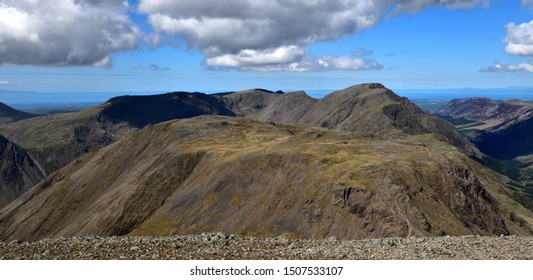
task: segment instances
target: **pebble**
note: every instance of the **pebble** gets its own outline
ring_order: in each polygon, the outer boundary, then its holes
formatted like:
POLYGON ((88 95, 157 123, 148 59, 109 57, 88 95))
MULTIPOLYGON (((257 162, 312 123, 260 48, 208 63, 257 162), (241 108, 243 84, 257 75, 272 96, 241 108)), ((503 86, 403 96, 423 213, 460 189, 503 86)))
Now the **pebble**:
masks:
POLYGON ((393 238, 358 240, 339 240, 333 237, 317 240, 246 237, 221 233, 211 233, 198 235, 159 237, 78 237, 40 240, 33 242, 12 241, 8 242, 0 242, 0 259, 7 260, 34 259, 66 259, 70 260, 113 259, 191 259, 199 260, 208 259, 376 259, 380 260, 393 259, 480 259, 484 260, 503 259, 533 259, 533 237, 508 236, 500 237, 467 236, 455 237, 393 238))

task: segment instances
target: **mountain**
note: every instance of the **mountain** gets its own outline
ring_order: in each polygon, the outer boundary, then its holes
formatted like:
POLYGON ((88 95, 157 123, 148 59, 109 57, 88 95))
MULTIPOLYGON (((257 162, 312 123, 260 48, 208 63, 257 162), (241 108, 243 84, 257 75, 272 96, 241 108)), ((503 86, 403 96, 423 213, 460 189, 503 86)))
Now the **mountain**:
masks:
POLYGON ((0 123, 5 123, 12 122, 24 119, 33 118, 38 116, 38 115, 25 112, 17 110, 5 104, 0 102, 0 123))
POLYGON ((178 118, 187 118, 205 114, 230 115, 234 114, 224 107, 220 100, 216 97, 200 93, 173 92, 165 94, 146 96, 123 96, 114 98, 99 106, 89 108, 78 112, 46 116, 0 125, 0 132, 33 154, 42 165, 48 175, 83 155, 112 143, 123 136, 144 126, 178 118))
POLYGON ((2 208, 38 183, 44 178, 44 174, 38 163, 22 148, 0 135, 0 208, 2 208))
POLYGON ((531 129, 533 126, 533 104, 529 102, 525 102, 517 100, 501 101, 497 101, 486 98, 468 98, 466 99, 457 99, 453 100, 446 105, 435 112, 435 114, 451 121, 456 124, 458 129, 468 136, 473 143, 482 151, 487 154, 498 159, 508 160, 523 156, 533 155, 533 133, 531 129))
POLYGON ((380 137, 391 137, 400 132, 415 135, 427 133, 435 133, 441 135, 448 142, 457 147, 470 156, 478 156, 479 152, 473 145, 460 136, 454 126, 443 120, 429 115, 407 100, 398 96, 381 84, 371 83, 357 85, 331 93, 321 99, 314 99, 308 96, 303 92, 295 92, 282 94, 256 90, 233 93, 221 96, 229 108, 236 115, 262 121, 271 121, 286 124, 295 124, 316 126, 333 129, 338 129, 357 133, 361 135, 380 137))
POLYGON ((230 93, 208 95, 201 93, 175 92, 165 94, 145 96, 122 96, 111 99, 104 104, 77 112, 39 117, 0 125, 0 132, 32 154, 42 167, 46 174, 50 174, 86 154, 104 147, 133 132, 146 126, 174 119, 189 118, 202 115, 219 115, 244 117, 261 121, 298 125, 308 125, 353 132, 359 135, 383 139, 395 138, 404 133, 415 135, 427 133, 435 133, 444 140, 459 148, 469 156, 475 156, 479 154, 476 148, 458 134, 454 127, 445 121, 428 115, 406 99, 399 97, 380 84, 362 84, 334 92, 320 100, 309 97, 304 91, 284 93, 259 89, 230 93))
POLYGON ((34 240, 51 237, 97 235, 170 235, 220 231, 245 235, 320 238, 331 236, 342 238, 371 238, 389 236, 423 236, 476 234, 485 235, 515 234, 532 235, 533 212, 512 199, 514 192, 505 187, 508 179, 478 164, 434 134, 411 135, 399 132, 396 138, 378 139, 351 132, 299 125, 284 125, 224 116, 201 116, 188 119, 174 120, 146 127, 123 137, 114 143, 82 157, 48 177, 34 188, 0 211, 0 240, 34 240))
POLYGON ((516 100, 498 101, 485 98, 455 99, 434 113, 450 121, 465 135, 487 156, 481 158, 482 163, 508 176, 514 180, 511 187, 533 197, 533 103, 516 100))
POLYGON ((479 153, 474 146, 460 136, 452 125, 442 120, 428 115, 406 99, 399 97, 380 84, 362 84, 332 93, 321 100, 311 98, 304 91, 287 93, 271 92, 264 90, 252 90, 216 95, 208 95, 201 93, 175 92, 165 94, 145 96, 122 96, 114 98, 99 106, 89 108, 79 112, 46 116, 0 125, 0 133, 4 135, 34 155, 48 174, 64 166, 83 155, 112 143, 126 134, 151 124, 155 124, 169 120, 204 115, 240 116, 262 121, 268 121, 286 124, 297 124, 318 126, 327 128, 344 130, 377 137, 395 137, 394 133, 405 132, 410 134, 435 133, 441 135, 449 142, 471 156, 479 153))
POLYGON ((516 118, 522 116, 533 107, 532 103, 525 102, 517 100, 501 101, 492 100, 488 98, 474 97, 475 98, 458 99, 454 99, 444 106, 434 112, 436 115, 454 118, 464 118, 470 120, 488 122, 492 121, 495 122, 499 120, 502 123, 516 118))

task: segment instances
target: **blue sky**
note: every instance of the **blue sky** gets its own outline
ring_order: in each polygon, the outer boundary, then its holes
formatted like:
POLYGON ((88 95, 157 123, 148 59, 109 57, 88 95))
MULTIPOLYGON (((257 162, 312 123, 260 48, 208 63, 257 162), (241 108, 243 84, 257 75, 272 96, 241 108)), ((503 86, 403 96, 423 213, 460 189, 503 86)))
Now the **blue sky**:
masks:
POLYGON ((189 91, 220 91, 259 88, 290 90, 340 89, 357 83, 379 82, 394 90, 423 89, 533 87, 533 0, 486 1, 468 0, 436 0, 260 1, 245 0, 215 1, 146 0, 134 1, 61 0, 57 1, 0 0, 0 91, 83 92, 140 92, 153 93, 182 90, 189 91))

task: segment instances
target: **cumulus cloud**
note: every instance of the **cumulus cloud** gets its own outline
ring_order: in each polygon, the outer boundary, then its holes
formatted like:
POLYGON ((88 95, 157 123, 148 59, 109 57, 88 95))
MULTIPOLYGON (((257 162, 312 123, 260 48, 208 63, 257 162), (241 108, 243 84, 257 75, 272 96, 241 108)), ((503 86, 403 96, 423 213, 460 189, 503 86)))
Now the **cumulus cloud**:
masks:
MULTIPOLYGON (((520 56, 526 56, 533 57, 533 21, 520 24, 510 23, 505 26, 507 34, 503 41, 507 43, 505 47, 505 52, 511 55, 520 56)), ((533 73, 533 58, 530 61, 517 64, 503 64, 495 61, 494 65, 479 70, 482 72, 492 72, 501 73, 512 72, 533 73)), ((523 6, 533 4, 533 1, 530 0, 526 1, 522 1, 523 6)))
POLYGON ((87 65, 106 66, 111 62, 109 55, 114 52, 135 49, 140 37, 140 31, 133 25, 127 14, 129 7, 126 1, 120 0, 59 0, 55 1, 35 0, 3 0, 0 4, 0 64, 41 65, 87 65))
POLYGON ((499 73, 514 72, 533 73, 533 60, 530 60, 529 62, 517 64, 502 64, 498 62, 495 62, 494 65, 480 70, 482 71, 480 72, 495 72, 499 73))
POLYGON ((307 56, 301 60, 296 62, 280 64, 274 64, 250 66, 246 66, 238 67, 243 71, 262 71, 260 72, 269 71, 269 72, 276 71, 299 72, 319 71, 336 70, 378 70, 384 67, 375 60, 369 59, 364 59, 359 57, 346 55, 342 56, 323 55, 319 57, 311 57, 307 56))
POLYGON ((431 6, 443 6, 449 8, 466 8, 488 1, 472 0, 276 0, 271 1, 237 0, 220 1, 216 0, 191 1, 185 0, 140 0, 138 11, 147 15, 150 23, 159 39, 163 36, 183 38, 191 49, 197 49, 206 55, 206 65, 216 67, 233 67, 245 70, 258 69, 324 69, 328 68, 345 69, 351 68, 364 69, 364 65, 371 65, 370 61, 348 56, 321 58, 328 67, 318 67, 320 58, 310 59, 305 55, 304 47, 315 43, 336 40, 374 26, 388 13, 393 9, 395 13, 406 12, 415 12, 431 6))
POLYGON ((529 56, 533 56, 533 21, 517 25, 514 23, 510 23, 506 25, 507 35, 504 40, 507 44, 505 51, 509 54, 516 55, 529 56))
POLYGON ((104 66, 111 64, 111 53, 138 48, 141 33, 127 14, 133 8, 139 13, 146 14, 154 32, 145 36, 146 42, 153 46, 184 41, 190 49, 198 50, 204 54, 206 65, 212 67, 232 67, 240 69, 263 69, 275 67, 285 69, 292 64, 297 69, 376 69, 379 63, 371 60, 361 59, 358 55, 311 57, 305 52, 305 47, 319 42, 334 41, 372 27, 379 23, 387 14, 395 14, 404 12, 413 13, 429 7, 438 6, 449 8, 468 8, 481 3, 488 3, 488 0, 276 0, 268 1, 246 0, 204 0, 200 1, 178 0, 139 0, 136 7, 130 7, 127 0, 1 0, 0 5, 0 64, 43 65, 87 65, 104 66))
POLYGON ((297 46, 284 46, 263 50, 245 49, 240 51, 236 54, 224 54, 212 57, 206 59, 206 63, 208 66, 223 67, 235 67, 239 68, 246 67, 254 67, 262 65, 283 64, 290 63, 301 59, 305 54, 305 50, 297 46))

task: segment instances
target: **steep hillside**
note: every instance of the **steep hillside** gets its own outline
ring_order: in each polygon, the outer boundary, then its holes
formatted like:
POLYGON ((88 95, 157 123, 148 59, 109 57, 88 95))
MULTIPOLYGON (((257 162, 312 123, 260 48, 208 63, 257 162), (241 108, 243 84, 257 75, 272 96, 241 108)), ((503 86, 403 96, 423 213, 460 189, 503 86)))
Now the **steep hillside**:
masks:
POLYGON ((89 108, 80 112, 45 116, 29 119, 7 124, 0 126, 0 132, 11 140, 30 152, 41 165, 46 173, 49 174, 73 161, 75 159, 91 151, 112 143, 121 136, 134 129, 125 122, 118 122, 104 117, 101 113, 103 106, 89 108))
POLYGON ((485 98, 469 98, 453 100, 435 112, 440 116, 449 120, 479 148, 483 152, 489 156, 481 158, 484 163, 494 169, 516 180, 510 184, 515 188, 533 197, 533 167, 531 159, 533 155, 533 103, 516 100, 496 101, 485 98))
POLYGON ((0 135, 0 209, 15 199, 42 180, 44 176, 43 172, 38 163, 36 163, 30 155, 20 147, 10 141, 4 137, 0 135))
POLYGON ((513 193, 504 186, 507 179, 475 163, 457 149, 439 140, 432 134, 407 135, 399 134, 395 140, 384 140, 361 137, 354 133, 310 127, 272 124, 243 119, 214 116, 171 121, 147 127, 124 137, 115 143, 79 159, 46 179, 34 188, 0 211, 0 240, 35 240, 48 237, 98 235, 167 235, 222 231, 247 235, 274 236, 360 238, 395 236, 464 235, 532 234, 533 213, 510 199, 513 193))
POLYGON ((524 156, 533 155, 533 113, 529 118, 512 123, 504 123, 488 131, 481 132, 477 137, 471 140, 479 147, 479 149, 487 154, 499 159, 503 159, 507 160, 516 158, 520 156, 524 156))
POLYGON ((37 117, 38 115, 25 112, 17 110, 5 104, 0 102, 0 123, 7 123, 25 119, 37 117))

